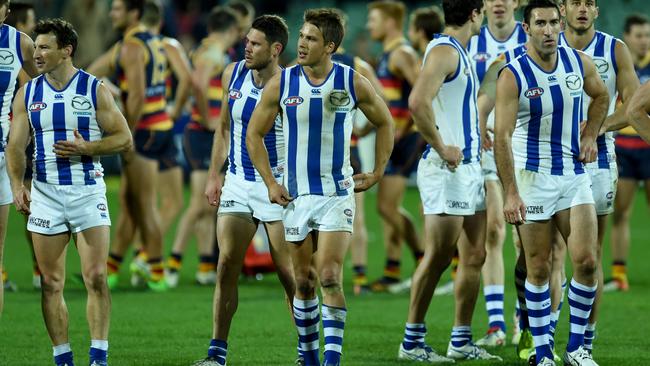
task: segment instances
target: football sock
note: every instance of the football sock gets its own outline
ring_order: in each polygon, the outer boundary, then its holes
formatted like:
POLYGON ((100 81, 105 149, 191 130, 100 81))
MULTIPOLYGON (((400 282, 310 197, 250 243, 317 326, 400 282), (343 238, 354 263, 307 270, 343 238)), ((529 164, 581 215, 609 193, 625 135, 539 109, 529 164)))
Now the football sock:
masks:
POLYGON ((597 323, 588 323, 586 327, 584 338, 584 343, 583 345, 585 349, 591 353, 593 349, 593 342, 595 338, 596 324, 597 323))
POLYGON ((202 273, 215 271, 215 266, 216 268, 212 255, 204 256, 206 255, 200 255, 199 258, 199 272, 204 272, 202 273))
POLYGON ((520 331, 523 331, 529 328, 528 312, 526 304, 525 288, 525 284, 527 275, 526 271, 516 267, 515 270, 515 287, 516 289, 519 307, 519 323, 520 331))
POLYGON ((53 346, 53 350, 54 362, 57 366, 58 365, 74 366, 73 361, 73 355, 69 342, 58 346, 53 346))
POLYGON ((108 340, 91 340, 91 346, 89 351, 89 355, 90 363, 94 361, 102 361, 107 362, 108 340))
POLYGON ((570 311, 570 329, 569 340, 567 346, 567 352, 572 352, 583 345, 585 332, 588 321, 596 294, 597 285, 591 286, 586 286, 579 283, 574 279, 572 279, 569 288, 569 292, 568 299, 570 311))
POLYGON ((320 312, 318 307, 319 303, 318 297, 310 300, 301 300, 294 297, 293 302, 293 309, 294 319, 298 332, 301 350, 306 366, 320 366, 319 353, 319 334, 320 312))
POLYGON ((123 257, 118 255, 117 255, 110 253, 107 262, 107 270, 109 275, 111 274, 118 273, 119 271, 120 266, 123 261, 123 257))
POLYGON ((488 286, 484 286, 484 293, 489 324, 490 329, 500 328, 504 333, 506 330, 506 326, 504 316, 504 285, 490 285, 488 286))
POLYGON ((149 263, 151 276, 151 281, 156 282, 158 282, 164 279, 164 269, 163 265, 162 260, 161 258, 152 258, 147 261, 148 265, 149 263))
POLYGON ((406 323, 404 336, 402 344, 405 350, 411 350, 417 347, 423 347, 425 343, 425 337, 427 332, 426 328, 425 323, 406 323))
POLYGON ((452 328, 451 339, 451 343, 453 347, 458 348, 462 347, 466 345, 471 342, 472 338, 471 327, 469 326, 455 326, 452 328))
POLYGON ((169 270, 173 272, 177 272, 181 269, 182 265, 182 254, 180 254, 172 252, 167 260, 167 267, 169 270))
POLYGON ((548 282, 539 287, 525 280, 525 295, 529 321, 529 328, 532 334, 536 351, 536 362, 538 363, 545 357, 553 360, 553 354, 548 341, 551 308, 550 291, 548 282))
POLYGON ((226 365, 227 349, 227 342, 222 340, 212 339, 209 346, 208 351, 208 357, 215 359, 218 364, 222 365, 226 365))
POLYGON ((342 352, 343 337, 346 315, 346 309, 342 308, 334 307, 323 304, 321 308, 322 313, 322 317, 324 337, 324 366, 339 366, 342 352))
POLYGON ((400 268, 401 264, 399 260, 386 259, 386 262, 383 276, 383 280, 390 282, 394 282, 399 281, 400 277, 400 268))

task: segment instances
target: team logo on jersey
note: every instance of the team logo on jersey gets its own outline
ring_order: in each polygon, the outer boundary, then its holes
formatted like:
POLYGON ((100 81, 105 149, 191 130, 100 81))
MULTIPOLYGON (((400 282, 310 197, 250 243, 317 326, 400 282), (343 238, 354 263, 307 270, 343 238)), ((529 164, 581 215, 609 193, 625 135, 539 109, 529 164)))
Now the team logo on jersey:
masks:
POLYGON ((336 107, 343 107, 349 105, 351 101, 350 97, 347 91, 343 90, 333 90, 329 96, 329 100, 332 105, 336 107))
POLYGON ((12 52, 5 50, 0 50, 0 65, 10 65, 14 63, 14 56, 12 52))
POLYGON ((571 90, 577 90, 582 88, 582 80, 578 75, 574 74, 571 74, 566 77, 565 82, 566 80, 566 86, 571 90))
POLYGON ((72 102, 71 104, 74 109, 81 110, 88 110, 92 108, 92 105, 90 101, 86 97, 80 96, 77 96, 73 97, 72 102))
POLYGON ((544 92, 544 89, 540 87, 532 87, 534 88, 530 88, 524 92, 524 96, 528 98, 529 99, 534 99, 542 96, 544 92))
POLYGON ((344 212, 344 214, 349 217, 352 217, 353 216, 353 212, 352 210, 348 208, 349 209, 345 209, 344 212))
POLYGON ((483 52, 479 52, 473 56, 473 60, 474 60, 477 62, 487 62, 488 59, 492 56, 488 53, 483 52))
POLYGON ((600 58, 594 58, 593 60, 599 74, 603 74, 607 72, 609 69, 609 64, 607 61, 607 60, 600 58))
POLYGON ((62 94, 55 94, 54 98, 57 99, 64 99, 64 95, 62 94))
POLYGON ((557 82, 557 77, 554 75, 550 75, 552 76, 549 76, 547 80, 549 80, 547 81, 553 83, 557 82))
POLYGON ((229 92, 229 98, 232 100, 236 100, 241 98, 242 97, 242 93, 238 90, 234 89, 231 89, 229 92))
POLYGON ((38 112, 44 110, 47 106, 47 104, 43 102, 35 102, 31 104, 30 103, 29 110, 31 112, 38 112))
POLYGON ((288 97, 283 100, 283 104, 288 107, 292 107, 297 106, 303 103, 304 101, 304 99, 302 97, 298 96, 292 96, 288 97))
POLYGON ((106 204, 102 203, 98 203, 100 204, 96 204, 98 205, 96 206, 98 210, 102 211, 106 211, 107 209, 107 208, 106 204))

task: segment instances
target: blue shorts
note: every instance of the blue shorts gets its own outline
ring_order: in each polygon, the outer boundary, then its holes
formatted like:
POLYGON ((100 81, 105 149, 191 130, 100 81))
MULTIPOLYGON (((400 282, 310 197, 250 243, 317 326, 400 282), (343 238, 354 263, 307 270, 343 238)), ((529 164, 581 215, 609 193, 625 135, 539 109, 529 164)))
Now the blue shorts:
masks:
POLYGON ((152 130, 142 130, 136 130, 134 137, 134 141, 136 152, 146 158, 158 161, 160 171, 164 171, 170 169, 179 165, 177 158, 177 149, 174 140, 173 130, 162 131, 152 130))
POLYGON ((416 132, 411 132, 403 137, 398 141, 395 144, 385 170, 385 175, 400 175, 407 178, 416 171, 420 157, 426 146, 424 139, 416 132))
POLYGON ((650 148, 628 148, 622 147, 617 144, 615 148, 619 177, 623 179, 632 179, 641 181, 650 179, 650 148))
POLYGON ((211 155, 214 136, 214 131, 189 128, 186 127, 184 131, 183 142, 183 148, 186 160, 192 171, 193 170, 208 170, 210 165, 211 155))

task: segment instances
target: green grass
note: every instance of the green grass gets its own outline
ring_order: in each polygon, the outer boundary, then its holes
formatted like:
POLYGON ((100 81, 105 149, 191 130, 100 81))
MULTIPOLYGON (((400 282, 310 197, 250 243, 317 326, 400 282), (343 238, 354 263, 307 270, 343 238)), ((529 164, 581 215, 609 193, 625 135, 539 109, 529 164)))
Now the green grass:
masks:
MULTIPOLYGON (((193 243, 187 253, 180 288, 162 295, 129 288, 126 266, 122 269, 122 286, 112 294, 113 307, 110 338, 110 365, 187 365, 205 355, 211 332, 212 288, 198 287, 192 283, 197 260, 193 243)), ((649 365, 647 320, 650 286, 645 266, 650 250, 647 245, 650 234, 647 211, 642 194, 637 194, 632 224, 632 246, 629 267, 631 292, 623 294, 607 294, 604 300, 595 349, 595 359, 602 365, 649 365)), ((290 365, 295 357, 295 332, 288 314, 280 285, 274 275, 266 275, 262 281, 241 280, 239 309, 233 322, 229 343, 229 365, 290 365)), ((51 348, 41 315, 39 293, 31 289, 31 259, 23 234, 23 221, 12 208, 5 251, 5 265, 12 279, 21 287, 19 292, 5 294, 5 308, 0 323, 0 365, 51 365, 51 348)), ((348 291, 348 313, 343 360, 346 365, 407 365, 396 360, 397 349, 401 339, 408 306, 408 294, 355 297, 348 291)), ((81 285, 68 280, 65 294, 70 316, 70 338, 78 365, 87 364, 87 350, 90 341, 85 316, 85 291, 81 285)), ((427 317, 428 334, 427 341, 439 352, 445 352, 453 320, 453 298, 448 296, 434 298, 427 317)), ((380 275, 384 258, 379 220, 375 209, 376 195, 370 192, 366 202, 369 233, 370 279, 380 275)), ((506 316, 509 328, 515 298, 512 279, 513 249, 509 238, 505 246, 506 270, 506 316)), ((487 319, 481 295, 476 308, 473 327, 474 337, 479 338, 487 328, 487 319)), ((111 213, 114 223, 119 209, 117 201, 117 181, 110 179, 108 193, 111 213)), ((418 195, 416 190, 408 190, 405 206, 414 213, 420 227, 418 195)), ((563 310, 558 332, 558 345, 565 345, 568 326, 568 310, 563 310)), ((504 365, 522 365, 514 356, 513 346, 494 351, 505 359, 504 365)), ((68 276, 79 272, 78 256, 72 246, 68 258, 68 276)), ((410 273, 413 263, 409 255, 405 255, 404 273, 410 273)), ((346 290, 350 290, 351 268, 346 266, 346 290)), ((165 237, 168 246, 172 240, 173 231, 165 237)), ((606 243, 605 263, 609 263, 609 250, 606 243)), ((609 264, 604 271, 609 274, 609 264)))

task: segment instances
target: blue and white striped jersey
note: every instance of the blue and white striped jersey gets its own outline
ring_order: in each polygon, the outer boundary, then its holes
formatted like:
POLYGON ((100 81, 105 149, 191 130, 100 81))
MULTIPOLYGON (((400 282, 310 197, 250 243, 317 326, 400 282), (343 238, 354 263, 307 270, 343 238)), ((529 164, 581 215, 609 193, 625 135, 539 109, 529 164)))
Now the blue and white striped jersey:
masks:
POLYGON ((345 65, 334 63, 332 69, 324 82, 319 85, 312 84, 299 64, 283 71, 280 88, 280 103, 283 114, 283 125, 287 166, 284 183, 293 198, 302 195, 344 196, 353 193, 354 184, 350 162, 350 143, 354 117, 356 110, 356 97, 353 82, 354 70, 345 65))
POLYGON ((502 42, 498 40, 491 34, 487 25, 482 26, 479 34, 472 37, 469 42, 467 47, 469 55, 474 65, 478 78, 479 82, 482 82, 487 70, 497 57, 506 51, 514 48, 527 42, 527 36, 520 22, 517 22, 515 28, 510 36, 506 40, 502 42))
POLYGON ((4 152, 9 130, 9 125, 11 105, 14 95, 16 80, 22 67, 23 61, 20 43, 20 33, 14 28, 4 23, 0 28, 0 95, 2 95, 2 103, 0 111, 0 152, 4 152))
MULTIPOLYGON (((596 66, 598 73, 605 84, 609 93, 610 101, 608 115, 614 114, 618 95, 617 90, 617 67, 615 54, 616 38, 608 34, 600 32, 596 32, 594 38, 582 51, 591 56, 596 66)), ((597 138, 598 150, 597 160, 591 164, 601 169, 609 169, 611 164, 616 164, 615 154, 614 137, 614 132, 608 132, 597 138)), ((582 120, 586 120, 588 108, 592 98, 585 94, 583 98, 583 113, 582 120)), ((565 37, 564 32, 561 32, 558 44, 570 47, 565 37)))
POLYGON ((59 185, 93 185, 103 180, 103 170, 98 157, 85 156, 66 158, 57 157, 53 151, 53 145, 56 141, 65 140, 73 140, 75 128, 87 141, 95 141, 102 138, 102 131, 96 120, 98 79, 82 70, 79 70, 62 90, 57 90, 48 83, 44 74, 28 82, 25 87, 25 104, 27 108, 28 116, 33 132, 35 145, 34 158, 35 179, 40 182, 59 185))
MULTIPOLYGON (((228 174, 233 174, 249 181, 263 181, 250 159, 246 144, 246 133, 249 122, 255 108, 262 95, 262 87, 256 85, 253 76, 253 71, 246 68, 243 60, 236 64, 229 86, 229 97, 228 101, 230 117, 230 148, 228 158, 228 174)), ((264 139, 265 145, 268 152, 271 167, 275 177, 281 177, 284 171, 284 145, 281 116, 277 115, 274 126, 267 134, 264 139)))
MULTIPOLYGON (((477 97, 479 84, 470 59, 464 47, 455 38, 442 34, 436 34, 427 47, 424 58, 425 63, 430 51, 435 47, 442 46, 450 46, 456 49, 459 55, 459 63, 455 74, 444 82, 433 101, 432 105, 436 124, 443 141, 447 145, 458 146, 463 152, 463 164, 480 161, 480 138, 478 122, 477 97)), ((423 159, 433 156, 439 156, 428 144, 423 155, 423 159)))
POLYGON ((584 173, 584 165, 578 159, 580 148, 580 125, 582 112, 583 84, 584 73, 578 50, 560 46, 557 51, 557 60, 555 68, 552 72, 547 72, 542 69, 525 53, 505 66, 514 73, 519 93, 519 108, 518 117, 512 139, 513 156, 516 168, 559 176, 580 174, 584 173))

